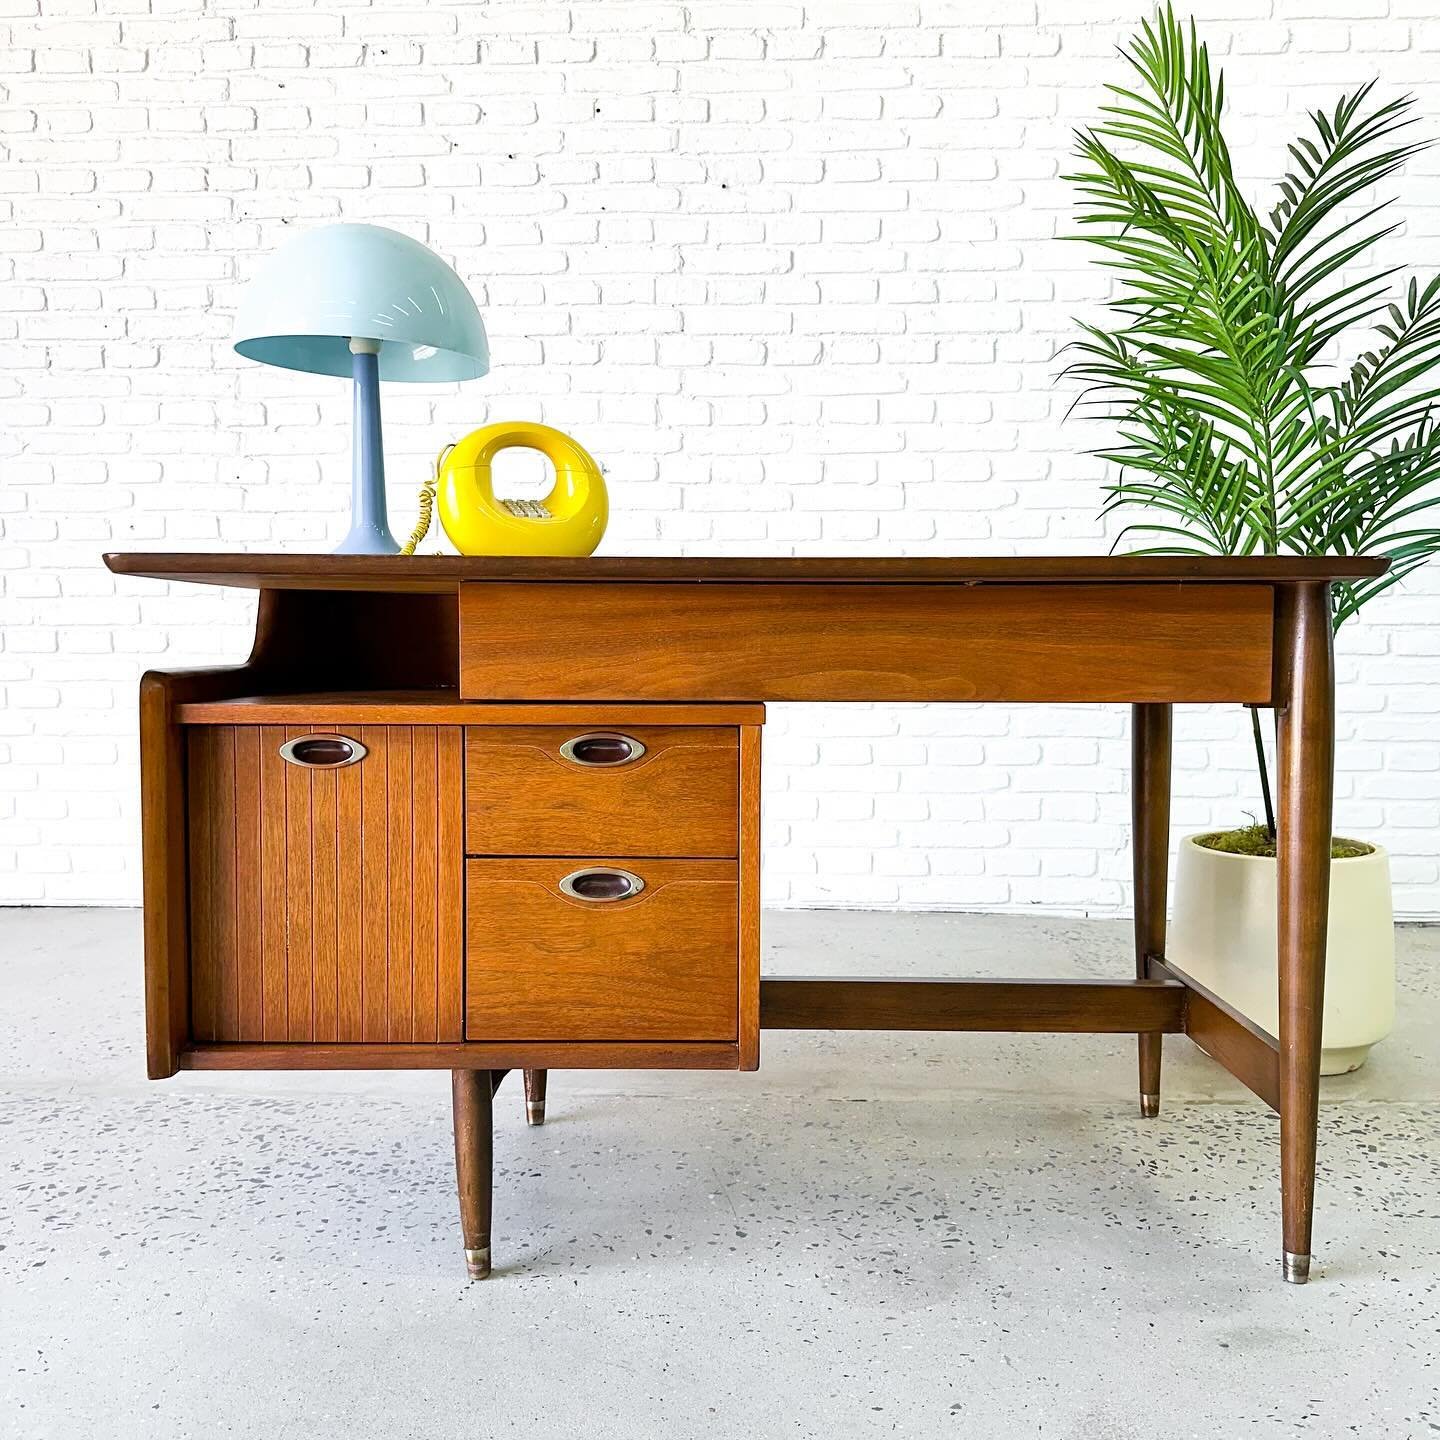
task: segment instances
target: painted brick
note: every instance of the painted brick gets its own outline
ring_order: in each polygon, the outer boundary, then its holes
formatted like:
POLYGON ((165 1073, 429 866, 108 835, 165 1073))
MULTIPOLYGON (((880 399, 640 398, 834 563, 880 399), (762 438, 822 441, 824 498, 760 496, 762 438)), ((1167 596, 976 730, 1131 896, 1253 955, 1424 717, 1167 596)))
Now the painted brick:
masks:
MULTIPOLYGON (((0 56, 0 608, 0 903, 134 903, 139 893, 133 686, 142 668, 243 657, 254 598, 116 581, 96 566, 99 550, 124 546, 325 549, 344 529, 349 398, 340 384, 246 365, 226 343, 241 284, 294 228, 346 218, 393 225, 437 247, 470 280, 491 325, 495 370, 481 383, 389 392, 386 421, 395 528, 408 528, 414 492, 439 442, 494 418, 535 418, 575 432, 604 462, 614 498, 609 553, 1082 553, 1105 549, 1114 534, 1096 519, 1105 468, 1080 451, 1102 437, 1065 417, 1059 348, 1107 287, 1066 234, 1070 132, 1092 118, 1137 7, 1119 0, 841 0, 821 6, 650 3, 266 4, 236 12, 13 0, 0 56)), ((774 707, 766 736, 766 897, 773 904, 1121 912, 1128 906, 1128 717, 1107 707, 774 707)), ((1440 572, 1423 572, 1341 634, 1337 828, 1374 834, 1391 848, 1400 914, 1440 917, 1440 572)), ((1416 92, 1428 133, 1440 132, 1439 24, 1423 0, 1193 0, 1216 55, 1227 58, 1236 149, 1247 177, 1277 174, 1305 109, 1369 79, 1416 92)), ((1246 716, 1215 706, 1177 716, 1176 829, 1213 828, 1258 810, 1246 716)), ((1434 264, 1440 158, 1414 160, 1404 185, 1406 227, 1386 259, 1434 264)))

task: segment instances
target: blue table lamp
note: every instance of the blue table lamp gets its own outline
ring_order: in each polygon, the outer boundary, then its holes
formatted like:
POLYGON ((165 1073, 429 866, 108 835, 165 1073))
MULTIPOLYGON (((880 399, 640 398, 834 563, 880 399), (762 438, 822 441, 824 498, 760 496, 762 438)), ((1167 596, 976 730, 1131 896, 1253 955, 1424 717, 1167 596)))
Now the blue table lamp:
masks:
POLYGON ((393 230, 366 224, 338 224, 295 236, 270 259, 247 289, 237 321, 233 348, 247 358, 292 370, 354 377, 354 416, 351 530, 335 554, 397 554, 401 548, 389 531, 385 500, 379 381, 442 382, 480 378, 490 369, 487 336, 475 302, 454 270, 423 245, 393 230))

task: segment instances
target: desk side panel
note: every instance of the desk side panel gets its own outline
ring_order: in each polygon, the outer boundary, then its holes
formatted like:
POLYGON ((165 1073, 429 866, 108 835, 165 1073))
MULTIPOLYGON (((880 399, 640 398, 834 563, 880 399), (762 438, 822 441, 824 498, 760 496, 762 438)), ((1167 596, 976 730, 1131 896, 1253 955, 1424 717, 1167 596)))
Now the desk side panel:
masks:
POLYGON ((189 920, 187 902, 187 772, 185 746, 175 716, 180 705, 224 700, 254 687, 257 675, 252 666, 170 672, 150 671, 141 678, 139 711, 144 905, 144 959, 148 1077, 157 1080, 174 1075, 190 1039, 189 920))
POLYGON ((1264 585, 1153 584, 984 586, 757 584, 495 584, 462 586, 460 602, 460 682, 465 699, 657 701, 1268 702, 1272 690, 1273 589, 1264 585))

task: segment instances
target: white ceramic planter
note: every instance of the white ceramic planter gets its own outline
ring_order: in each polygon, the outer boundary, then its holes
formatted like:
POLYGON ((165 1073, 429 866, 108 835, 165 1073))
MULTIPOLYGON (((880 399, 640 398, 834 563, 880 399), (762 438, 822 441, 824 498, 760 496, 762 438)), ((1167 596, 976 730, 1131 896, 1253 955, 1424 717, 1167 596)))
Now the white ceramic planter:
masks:
MULTIPOLYGON (((1277 907, 1277 862, 1273 859, 1236 855, 1205 848, 1188 835, 1180 843, 1173 916, 1167 931, 1166 955, 1177 966, 1270 1033, 1278 1034, 1277 907)), ((1321 1069, 1326 1075, 1346 1073, 1363 1065, 1370 1047, 1390 1032, 1394 1019, 1394 928, 1388 853, 1378 846, 1370 855, 1332 860, 1321 1069)))

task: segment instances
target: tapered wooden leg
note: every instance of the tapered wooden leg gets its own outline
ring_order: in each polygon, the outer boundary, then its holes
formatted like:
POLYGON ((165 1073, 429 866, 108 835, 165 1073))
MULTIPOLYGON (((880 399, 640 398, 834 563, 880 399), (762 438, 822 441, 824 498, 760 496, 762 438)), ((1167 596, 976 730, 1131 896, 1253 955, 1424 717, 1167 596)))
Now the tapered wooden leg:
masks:
POLYGON ((544 1069, 526 1069, 524 1073, 524 1087, 526 1103, 526 1123, 531 1126, 539 1126, 544 1125, 548 1071, 544 1069))
POLYGON ((494 1078, 490 1070, 452 1070, 452 1088, 457 1184, 467 1273, 473 1279, 482 1279, 490 1274, 493 1154, 493 1098, 494 1078))
MULTIPOLYGON (((1137 979, 1147 979, 1147 958, 1163 958, 1165 944, 1171 786, 1172 706, 1165 704, 1136 704, 1132 716, 1132 838, 1134 886, 1134 941, 1137 979)), ((1159 1113, 1162 1052, 1162 1035, 1157 1032, 1138 1035, 1140 1110, 1142 1117, 1154 1117, 1159 1113)))
POLYGON ((1332 818, 1334 715, 1332 635, 1328 586, 1281 587, 1277 618, 1278 664, 1278 915, 1280 1108, 1284 1279, 1304 1284, 1310 1272, 1332 818))

